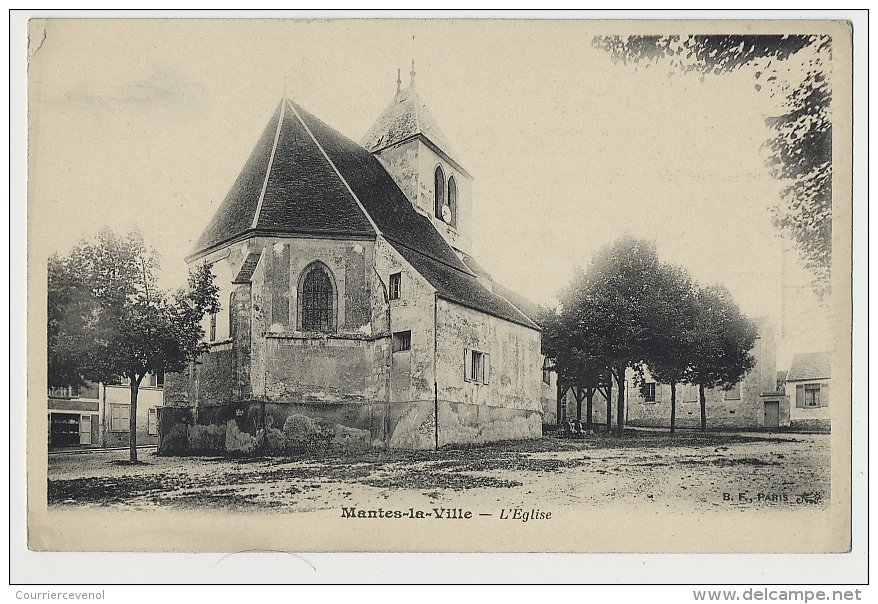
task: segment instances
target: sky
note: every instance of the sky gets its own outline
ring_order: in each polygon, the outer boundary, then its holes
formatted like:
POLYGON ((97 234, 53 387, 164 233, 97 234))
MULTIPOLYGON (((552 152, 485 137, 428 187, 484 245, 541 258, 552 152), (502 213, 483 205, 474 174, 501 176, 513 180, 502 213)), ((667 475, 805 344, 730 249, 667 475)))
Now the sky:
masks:
POLYGON ((394 96, 398 68, 405 84, 414 57, 417 88, 474 180, 473 253, 498 281, 539 303, 552 304, 579 265, 584 268, 597 250, 625 233, 655 241, 660 259, 684 266, 699 282, 725 284, 746 315, 767 316, 780 326, 782 290, 795 309, 779 359, 779 369, 794 351, 829 349, 827 316, 807 287, 809 276, 790 255, 782 269, 782 242, 769 214, 785 184, 770 177, 761 145, 771 135, 763 120, 780 112, 779 99, 756 89, 752 69, 703 79, 655 66, 620 66, 590 44, 595 33, 616 33, 611 22, 464 21, 100 20, 32 22, 28 75, 28 176, 29 263, 43 262, 48 254, 65 252, 106 225, 122 234, 136 227, 161 255, 165 288, 185 282, 187 254, 231 186, 285 91, 290 98, 349 138, 359 140, 394 96))

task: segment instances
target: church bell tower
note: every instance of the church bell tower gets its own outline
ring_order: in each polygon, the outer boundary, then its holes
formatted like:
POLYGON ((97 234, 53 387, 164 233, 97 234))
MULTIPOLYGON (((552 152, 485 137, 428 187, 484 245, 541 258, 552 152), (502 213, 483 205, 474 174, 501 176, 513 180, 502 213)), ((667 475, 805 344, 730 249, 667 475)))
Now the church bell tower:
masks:
POLYGON ((457 155, 415 88, 415 70, 413 60, 409 86, 404 88, 398 71, 396 95, 362 139, 361 144, 378 158, 413 205, 420 213, 428 217, 439 232, 457 252, 471 256, 472 176, 460 163, 457 155))

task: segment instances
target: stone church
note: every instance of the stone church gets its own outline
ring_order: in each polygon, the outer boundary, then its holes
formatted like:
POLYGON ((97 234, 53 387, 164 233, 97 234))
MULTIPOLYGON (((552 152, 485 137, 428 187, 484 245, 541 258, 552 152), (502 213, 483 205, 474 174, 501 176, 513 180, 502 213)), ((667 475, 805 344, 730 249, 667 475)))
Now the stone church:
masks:
POLYGON ((397 83, 397 94, 358 145, 286 97, 280 102, 235 183, 198 240, 187 262, 211 264, 224 309, 204 323, 210 348, 187 373, 167 377, 160 428, 160 452, 205 451, 281 451, 305 443, 322 442, 424 450, 449 444, 539 437, 542 431, 540 329, 472 257, 472 179, 416 90, 413 70, 409 88, 397 83))

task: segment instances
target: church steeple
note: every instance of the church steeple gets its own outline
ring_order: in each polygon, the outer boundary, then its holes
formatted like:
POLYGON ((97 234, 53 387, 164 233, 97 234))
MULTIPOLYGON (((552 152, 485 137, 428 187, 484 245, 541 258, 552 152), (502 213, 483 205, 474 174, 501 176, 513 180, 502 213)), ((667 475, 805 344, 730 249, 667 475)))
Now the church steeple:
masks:
POLYGON ((415 88, 415 60, 411 61, 410 86, 402 90, 400 69, 397 74, 397 93, 363 138, 361 144, 378 158, 417 210, 428 218, 453 248, 465 254, 470 254, 469 228, 471 215, 471 176, 461 164, 455 151, 415 88))

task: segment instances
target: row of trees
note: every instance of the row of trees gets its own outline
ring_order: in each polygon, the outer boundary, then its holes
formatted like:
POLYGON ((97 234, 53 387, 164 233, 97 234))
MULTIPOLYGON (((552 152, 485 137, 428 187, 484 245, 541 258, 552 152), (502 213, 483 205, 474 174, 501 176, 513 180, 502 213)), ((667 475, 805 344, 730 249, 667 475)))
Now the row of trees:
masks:
POLYGON ((81 242, 65 257, 54 255, 48 259, 48 384, 49 388, 81 385, 86 381, 112 383, 121 377, 130 379, 130 461, 137 462, 136 429, 138 391, 143 378, 150 373, 181 371, 205 349, 201 322, 205 315, 219 311, 218 290, 209 266, 201 265, 189 272, 188 287, 172 292, 161 291, 157 282, 159 263, 156 252, 146 247, 140 235, 135 232, 123 238, 105 228, 94 240, 81 242))
POLYGON ((553 361, 552 367, 560 379, 584 386, 590 392, 612 382, 617 386, 617 430, 620 436, 624 428, 626 371, 633 368, 642 386, 645 366, 657 382, 671 384, 671 432, 676 428, 676 384, 698 384, 700 393, 701 429, 706 430, 705 389, 719 387, 728 388, 737 383, 755 363, 750 352, 757 336, 757 326, 742 314, 726 289, 720 286, 701 287, 682 268, 659 261, 655 248, 650 242, 629 237, 623 237, 600 251, 585 271, 580 271, 561 295, 561 304, 558 310, 543 309, 540 319, 543 327, 543 353, 553 361))

